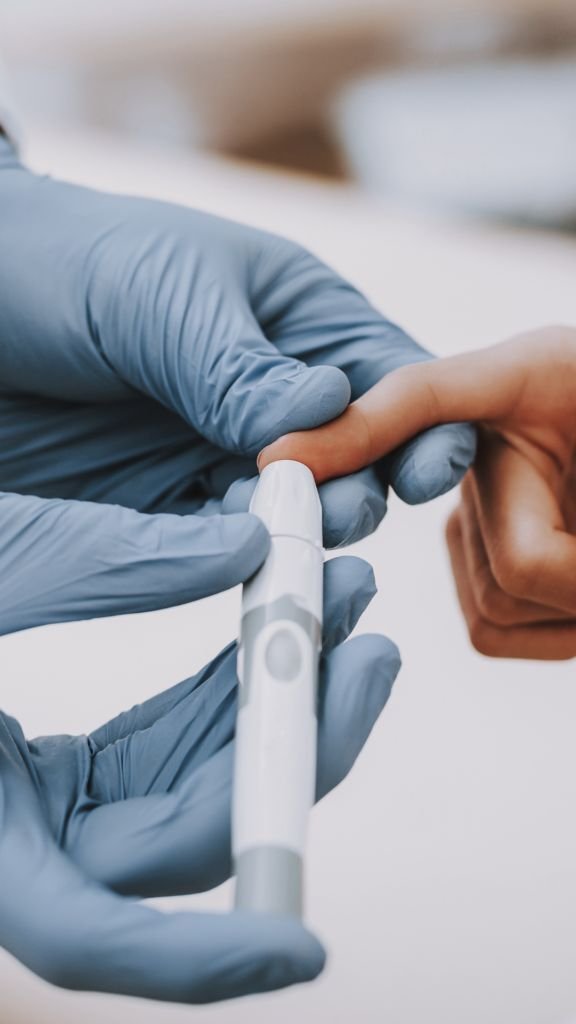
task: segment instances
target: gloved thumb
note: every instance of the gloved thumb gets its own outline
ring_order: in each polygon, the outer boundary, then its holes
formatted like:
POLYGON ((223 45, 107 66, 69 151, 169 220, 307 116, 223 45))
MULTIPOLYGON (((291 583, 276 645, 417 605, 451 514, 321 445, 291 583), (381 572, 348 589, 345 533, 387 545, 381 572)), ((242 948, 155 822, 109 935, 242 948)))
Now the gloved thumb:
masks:
MULTIPOLYGON (((153 310, 144 318, 141 311, 151 291, 150 281, 146 281, 146 293, 138 303, 127 303, 120 288, 115 303, 101 302, 106 313, 100 314, 99 335, 103 352, 120 377, 133 388, 149 395, 178 414, 204 437, 220 448, 247 456, 256 456, 261 448, 286 433, 314 428, 338 416, 348 405, 351 392, 347 376, 335 366, 309 366, 297 359, 283 354, 266 337, 237 283, 225 277, 211 295, 209 335, 199 342, 195 310, 182 310, 182 328, 167 337, 153 310), (121 299, 120 312, 114 312, 121 299)), ((185 275, 185 257, 183 253, 178 272, 185 275)))
POLYGON ((269 539, 261 520, 249 514, 203 517, 168 515, 146 515, 123 507, 83 502, 56 500, 0 493, 0 635, 48 623, 151 610, 185 603, 230 588, 253 574, 267 555, 269 539))
POLYGON ((210 424, 201 426, 202 433, 219 446, 246 455, 257 455, 261 448, 288 432, 309 430, 331 421, 345 410, 350 400, 351 391, 348 379, 339 368, 327 365, 309 366, 297 359, 283 355, 263 337, 255 321, 252 332, 246 335, 245 349, 234 370, 234 377, 227 382, 225 371, 221 370, 220 387, 226 387, 226 400, 215 406, 217 411, 210 424))

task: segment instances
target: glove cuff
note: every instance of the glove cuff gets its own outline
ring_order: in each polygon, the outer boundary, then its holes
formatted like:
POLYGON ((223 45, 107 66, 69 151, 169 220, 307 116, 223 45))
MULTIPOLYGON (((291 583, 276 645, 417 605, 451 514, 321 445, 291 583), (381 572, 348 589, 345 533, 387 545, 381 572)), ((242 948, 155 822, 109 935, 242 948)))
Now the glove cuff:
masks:
POLYGON ((21 166, 20 161, 14 144, 7 134, 4 127, 0 122, 0 170, 21 166))

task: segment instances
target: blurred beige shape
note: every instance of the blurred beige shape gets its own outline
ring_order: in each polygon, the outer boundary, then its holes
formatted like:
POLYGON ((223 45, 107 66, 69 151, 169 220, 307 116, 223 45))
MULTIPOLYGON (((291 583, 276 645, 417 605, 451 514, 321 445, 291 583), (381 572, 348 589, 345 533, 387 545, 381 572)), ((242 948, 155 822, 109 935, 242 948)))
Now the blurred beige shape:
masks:
MULTIPOLYGON (((452 50, 472 54, 508 46, 556 45, 559 39, 576 38, 576 7, 572 0, 293 0, 103 0, 93 6, 58 0, 46 5, 40 0, 22 0, 3 5, 1 44, 21 94, 23 106, 34 115, 70 123, 86 123, 179 144, 199 146, 330 170, 320 150, 328 144, 323 132, 329 102, 348 80, 377 67, 444 59, 452 50)), ((334 171, 339 169, 336 154, 330 153, 334 171)))

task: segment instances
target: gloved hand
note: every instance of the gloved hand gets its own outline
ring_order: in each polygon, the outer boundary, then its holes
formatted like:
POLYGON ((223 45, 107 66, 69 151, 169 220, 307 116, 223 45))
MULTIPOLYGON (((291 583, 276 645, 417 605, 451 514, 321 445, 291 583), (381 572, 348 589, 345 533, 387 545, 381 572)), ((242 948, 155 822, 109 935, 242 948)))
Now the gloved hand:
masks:
MULTIPOLYGON (((204 1002, 281 987, 314 978, 324 966, 324 952, 318 941, 295 919, 259 914, 161 913, 130 898, 197 892, 221 883, 230 873, 230 800, 236 696, 236 650, 233 644, 197 675, 123 714, 88 736, 53 736, 27 742, 16 720, 0 714, 0 944, 42 977, 67 988, 98 990, 182 1002, 204 1002)), ((387 699, 400 664, 397 650, 382 636, 362 636, 343 643, 375 592, 371 568, 354 557, 328 561, 325 572, 325 628, 320 693, 317 793, 318 799, 339 783, 352 766, 387 699)))
MULTIPOLYGON (((281 238, 193 210, 150 200, 103 194, 34 175, 23 167, 6 140, 0 140, 0 481, 0 489, 16 493, 119 504, 144 512, 218 512, 225 494, 227 511, 246 511, 253 483, 242 483, 256 473, 255 457, 261 448, 286 432, 314 427, 338 415, 348 403, 397 366, 431 358, 399 328, 387 321, 350 285, 300 246, 281 238)), ((474 435, 468 426, 448 425, 428 432, 374 467, 322 487, 327 546, 350 542, 372 531, 384 515, 388 482, 409 503, 427 500, 457 484, 473 457, 474 435)), ((167 563, 172 565, 171 526, 166 525, 167 563)), ((116 528, 103 519, 104 534, 116 528)))

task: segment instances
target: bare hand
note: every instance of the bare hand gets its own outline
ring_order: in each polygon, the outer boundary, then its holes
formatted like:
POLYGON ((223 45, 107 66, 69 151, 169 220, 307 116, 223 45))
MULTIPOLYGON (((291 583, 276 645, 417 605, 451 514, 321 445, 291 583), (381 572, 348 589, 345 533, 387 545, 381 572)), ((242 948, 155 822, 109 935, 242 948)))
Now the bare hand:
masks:
POLYGON ((449 519, 447 537, 459 599, 475 648, 491 656, 555 659, 576 657, 576 460, 573 453, 576 436, 576 329, 550 326, 481 351, 400 369, 381 381, 336 420, 316 430, 288 435, 262 451, 259 466, 278 458, 295 458, 310 465, 318 481, 354 471, 391 451, 408 438, 433 425, 464 420, 476 421, 481 427, 477 461, 464 482, 461 503, 449 519))

